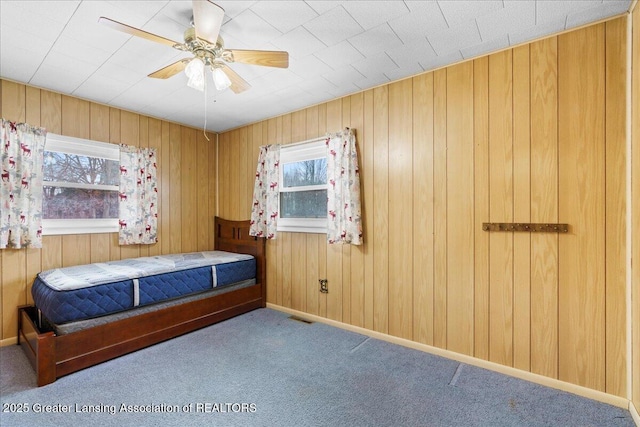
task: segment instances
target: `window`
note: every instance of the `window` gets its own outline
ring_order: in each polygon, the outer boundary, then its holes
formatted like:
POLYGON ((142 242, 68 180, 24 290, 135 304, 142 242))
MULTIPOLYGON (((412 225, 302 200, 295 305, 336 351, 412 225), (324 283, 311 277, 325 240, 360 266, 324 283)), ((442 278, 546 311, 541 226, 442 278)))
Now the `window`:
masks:
POLYGON ((326 233, 327 211, 327 176, 326 147, 324 139, 319 141, 305 144, 290 146, 284 146, 280 147, 279 207, 278 230, 317 233, 326 233))
POLYGON ((60 234, 72 234, 114 232, 118 231, 118 219, 119 159, 119 149, 117 145, 52 134, 48 134, 45 146, 44 158, 43 201, 43 235, 60 234))

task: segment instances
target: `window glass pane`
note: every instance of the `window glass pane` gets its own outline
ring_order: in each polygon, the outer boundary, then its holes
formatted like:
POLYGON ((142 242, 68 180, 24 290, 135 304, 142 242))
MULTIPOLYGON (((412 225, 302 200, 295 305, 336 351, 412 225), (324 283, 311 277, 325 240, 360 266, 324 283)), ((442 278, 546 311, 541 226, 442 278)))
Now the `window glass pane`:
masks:
POLYGON ((290 163, 285 163, 283 167, 283 187, 291 187, 315 185, 322 185, 326 184, 327 171, 326 158, 322 158, 320 159, 316 159, 290 163))
POLYGON ((114 160, 48 151, 44 152, 44 181, 53 181, 88 184, 119 185, 119 162, 114 160))
POLYGON ((302 191, 292 192, 284 192, 280 193, 280 218, 323 218, 327 216, 327 189, 321 190, 302 191))
POLYGON ((45 185, 43 189, 44 196, 43 201, 43 219, 83 219, 106 218, 118 218, 118 192, 105 190, 91 190, 75 188, 68 188, 54 187, 45 185))

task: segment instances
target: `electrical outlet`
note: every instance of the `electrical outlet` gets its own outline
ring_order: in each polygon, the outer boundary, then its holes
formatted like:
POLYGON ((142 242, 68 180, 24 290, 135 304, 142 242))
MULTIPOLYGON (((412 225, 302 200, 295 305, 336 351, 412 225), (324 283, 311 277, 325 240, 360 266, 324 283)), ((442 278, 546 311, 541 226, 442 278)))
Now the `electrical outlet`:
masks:
POLYGON ((328 280, 326 279, 319 279, 320 288, 320 292, 323 293, 328 293, 328 285, 327 287, 328 280))

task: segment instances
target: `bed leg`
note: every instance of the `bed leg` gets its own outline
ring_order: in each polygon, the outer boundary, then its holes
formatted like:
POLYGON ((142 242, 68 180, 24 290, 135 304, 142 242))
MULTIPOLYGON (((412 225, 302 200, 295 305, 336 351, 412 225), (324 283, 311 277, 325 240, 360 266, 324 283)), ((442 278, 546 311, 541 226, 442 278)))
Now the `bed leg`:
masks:
POLYGON ((46 335, 38 338, 38 352, 36 365, 37 381, 38 387, 53 383, 56 379, 55 341, 53 335, 46 335))

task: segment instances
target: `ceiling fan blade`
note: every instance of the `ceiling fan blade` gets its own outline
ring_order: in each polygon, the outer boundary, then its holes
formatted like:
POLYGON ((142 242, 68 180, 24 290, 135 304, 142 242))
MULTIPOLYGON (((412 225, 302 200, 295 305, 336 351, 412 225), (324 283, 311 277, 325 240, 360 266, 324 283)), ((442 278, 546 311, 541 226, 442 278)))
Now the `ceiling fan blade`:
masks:
POLYGON ((208 0, 193 0, 193 12, 194 24, 196 35, 199 39, 202 39, 214 45, 216 44, 224 16, 224 9, 208 0))
POLYGON ((283 68, 288 68, 289 62, 289 56, 287 51, 272 51, 250 50, 240 50, 232 49, 225 52, 231 52, 234 62, 239 62, 248 64, 265 66, 283 68))
POLYGON ((124 32, 128 34, 140 37, 159 43, 165 44, 172 47, 180 43, 174 41, 139 29, 113 20, 105 17, 100 17, 98 21, 99 22, 112 28, 119 31, 124 32))
POLYGON ((233 92, 237 94, 243 92, 252 86, 247 82, 234 71, 230 67, 223 65, 221 68, 224 73, 228 76, 232 83, 230 87, 233 92))
POLYGON ((148 77, 156 78, 161 79, 166 79, 184 70, 186 66, 191 59, 192 58, 185 58, 169 65, 154 72, 148 75, 148 77))

